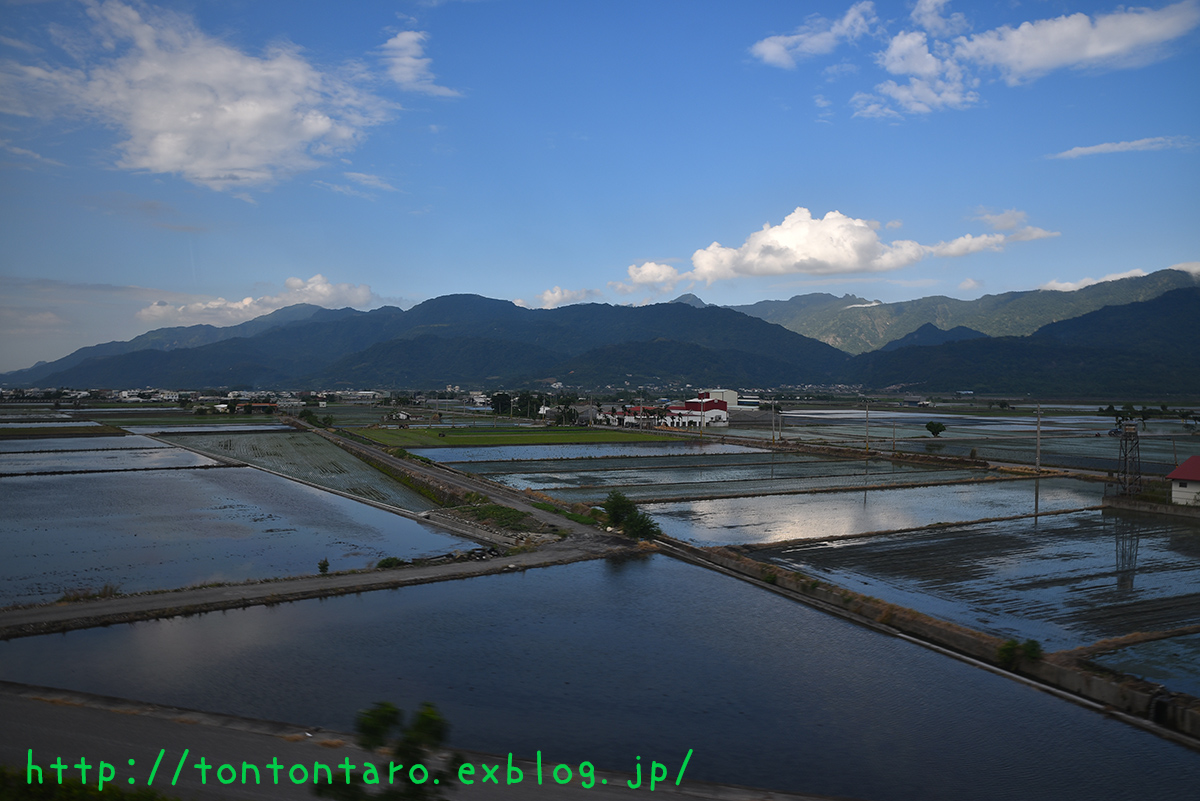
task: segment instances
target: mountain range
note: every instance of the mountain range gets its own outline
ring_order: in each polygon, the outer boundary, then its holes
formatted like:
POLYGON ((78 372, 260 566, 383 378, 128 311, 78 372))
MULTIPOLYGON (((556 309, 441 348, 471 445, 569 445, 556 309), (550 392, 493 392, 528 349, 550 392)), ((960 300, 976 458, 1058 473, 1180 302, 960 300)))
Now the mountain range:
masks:
POLYGON ((558 382, 574 387, 701 386, 766 387, 849 384, 871 389, 923 393, 959 390, 1000 393, 1158 397, 1200 394, 1200 357, 1194 345, 1200 335, 1200 287, 1190 273, 1172 270, 1067 292, 1009 293, 968 302, 934 297, 900 304, 877 304, 857 298, 816 294, 753 305, 776 316, 810 310, 809 328, 874 331, 880 326, 897 335, 873 350, 854 355, 738 307, 722 308, 686 295, 675 302, 638 307, 584 304, 537 310, 471 294, 433 298, 406 311, 389 306, 369 311, 293 306, 233 327, 195 326, 154 330, 132 340, 81 349, 62 359, 0 376, 3 386, 230 388, 427 388, 453 383, 488 388, 534 386, 558 382), (920 308, 936 316, 900 333, 919 318, 920 308), (938 322, 973 321, 945 330, 938 322), (987 335, 1016 329, 1024 334, 987 335))
MULTIPOLYGON (((1169 268, 1146 275, 1096 283, 1073 291, 1035 290, 986 295, 974 300, 959 300, 941 295, 888 304, 851 295, 839 297, 824 293, 803 294, 784 301, 771 300, 729 308, 761 318, 856 355, 877 349, 930 323, 945 331, 960 325, 993 337, 1030 335, 1043 326, 1110 306, 1149 300, 1171 290, 1198 286, 1197 274, 1169 268)), ((695 303, 695 296, 685 296, 684 302, 695 303)))

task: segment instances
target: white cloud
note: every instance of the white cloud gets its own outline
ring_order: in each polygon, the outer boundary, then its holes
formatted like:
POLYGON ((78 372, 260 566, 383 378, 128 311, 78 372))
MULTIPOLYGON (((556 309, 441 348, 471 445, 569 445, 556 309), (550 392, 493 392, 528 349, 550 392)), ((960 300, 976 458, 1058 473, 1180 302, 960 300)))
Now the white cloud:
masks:
MULTIPOLYGON (((1080 13, 1049 19, 1021 22, 1016 28, 1007 25, 977 34, 959 35, 971 27, 963 13, 947 13, 948 0, 917 0, 909 15, 915 28, 892 35, 885 49, 874 54, 876 64, 893 77, 875 85, 872 91, 856 91, 849 100, 856 117, 898 119, 905 115, 971 107, 979 101, 980 73, 996 68, 1009 85, 1023 84, 1058 69, 1128 68, 1148 63, 1167 54, 1167 45, 1200 25, 1200 0, 1184 0, 1161 9, 1119 7, 1113 13, 1090 16, 1080 13)), ((882 38, 887 21, 880 23, 871 3, 857 3, 838 21, 813 16, 792 35, 768 37, 754 44, 750 51, 764 63, 792 69, 800 59, 831 53, 840 43, 867 36, 882 38)), ((854 65, 845 63, 824 68, 830 80, 854 70, 854 65)))
POLYGON ((1064 282, 1053 280, 1041 285, 1039 289, 1053 291, 1075 291, 1085 287, 1094 285, 1099 283, 1146 275, 1142 269, 1134 269, 1126 272, 1107 275, 1099 279, 1083 278, 1073 282, 1064 282))
MULTIPOLYGON (((536 296, 537 301, 541 303, 541 308, 548 309, 569 304, 579 303, 599 297, 600 293, 593 289, 566 290, 556 286, 543 292, 536 296)), ((514 299, 513 304, 523 307, 529 307, 528 303, 521 299, 514 299)))
POLYGON ((913 22, 931 33, 942 35, 952 35, 961 32, 969 27, 968 23, 963 14, 956 12, 947 17, 942 16, 942 9, 948 4, 950 0, 918 0, 910 15, 913 22))
POLYGON ((964 291, 974 291, 983 287, 983 282, 972 278, 966 278, 958 285, 958 289, 964 291))
POLYGON ((799 206, 777 226, 767 224, 753 234, 738 248, 725 247, 716 242, 692 255, 693 271, 678 276, 683 279, 702 280, 709 284, 738 276, 791 274, 828 275, 891 271, 908 266, 928 257, 956 257, 987 250, 999 251, 1010 241, 1025 241, 1058 234, 1029 227, 1007 234, 964 235, 950 241, 927 245, 910 240, 882 241, 878 235, 879 223, 853 218, 832 210, 822 218, 814 218, 808 209, 799 206))
POLYGON ((1185 262, 1174 264, 1167 268, 1168 269, 1179 270, 1189 272, 1198 277, 1200 277, 1200 261, 1195 261, 1191 262, 1185 262))
POLYGON ((4 111, 26 115, 73 114, 94 118, 122 133, 117 167, 145 172, 176 174, 193 183, 222 191, 271 183, 279 178, 318 166, 320 157, 352 148, 362 139, 365 129, 384 120, 393 106, 334 75, 322 72, 304 59, 298 48, 287 44, 272 45, 262 56, 249 55, 200 31, 189 18, 146 6, 90 0, 85 7, 91 30, 70 32, 71 53, 81 60, 78 68, 8 63, 4 69, 4 111))
POLYGON ((782 68, 794 68, 797 60, 811 56, 831 53, 842 41, 852 41, 870 33, 870 27, 878 22, 872 1, 854 3, 841 19, 832 21, 819 16, 812 16, 794 34, 772 36, 755 43, 750 49, 751 53, 765 63, 782 68))
POLYGON ((328 308, 340 308, 345 307, 368 308, 381 305, 382 299, 366 285, 332 284, 322 275, 318 274, 306 280, 292 277, 285 280, 285 291, 276 296, 246 297, 239 301, 229 301, 223 298, 204 300, 197 299, 179 305, 163 300, 157 301, 137 312, 137 318, 156 327, 199 324, 203 323, 218 326, 233 325, 294 304, 307 303, 328 308))
MULTIPOLYGON (((891 74, 911 76, 905 85, 890 80, 875 86, 876 91, 890 98, 908 113, 925 113, 946 107, 962 108, 977 102, 979 96, 970 87, 976 84, 975 80, 966 76, 958 63, 948 58, 939 58, 930 52, 926 34, 922 32, 902 32, 891 39, 887 49, 877 55, 877 62, 891 74)), ((855 116, 871 116, 866 113, 855 116)))
POLYGON ((653 262, 645 262, 640 265, 631 265, 626 269, 631 283, 609 282, 608 286, 620 294, 630 294, 636 291, 643 291, 649 289, 656 293, 671 291, 684 277, 676 268, 670 265, 653 262))
POLYGON ((390 77, 404 90, 439 96, 460 96, 459 92, 450 88, 438 85, 430 66, 432 60, 424 55, 424 44, 428 37, 428 33, 423 31, 404 31, 395 35, 382 46, 384 60, 390 77))
POLYGON ((1005 26, 968 37, 961 37, 956 41, 955 54, 957 58, 999 70, 1009 85, 1021 84, 1060 68, 1130 67, 1147 63, 1160 57, 1162 45, 1187 33, 1200 23, 1200 7, 1195 0, 1185 0, 1158 10, 1144 8, 1122 9, 1092 18, 1082 13, 1023 23, 1016 28, 1005 26))
POLYGON ((1130 141, 1104 143, 1096 145, 1075 147, 1065 151, 1047 156, 1054 159, 1072 159, 1084 156, 1122 152, 1171 149, 1184 149, 1193 146, 1192 141, 1186 137, 1173 136, 1171 137, 1153 137, 1130 141))

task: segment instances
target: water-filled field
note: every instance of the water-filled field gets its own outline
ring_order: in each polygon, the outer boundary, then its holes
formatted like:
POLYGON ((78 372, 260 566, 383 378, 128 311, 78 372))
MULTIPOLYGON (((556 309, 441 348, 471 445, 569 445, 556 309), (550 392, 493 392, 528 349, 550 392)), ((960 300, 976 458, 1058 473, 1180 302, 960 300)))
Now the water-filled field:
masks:
POLYGON ((434 701, 450 722, 452 746, 574 762, 590 760, 602 767, 632 770, 637 756, 677 767, 692 748, 687 777, 881 801, 989 799, 1191 799, 1200 780, 1200 755, 1104 716, 901 640, 878 634, 727 577, 663 557, 619 563, 593 562, 307 602, 0 642, 0 678, 349 731, 355 711, 385 698, 410 711, 421 701, 434 701))
POLYGON ((919 527, 933 524, 1032 514, 1036 504, 1039 512, 1076 509, 1100 504, 1103 486, 1089 482, 1060 478, 1056 479, 1029 479, 907 488, 646 504, 645 510, 653 515, 667 535, 702 545, 761 543, 794 539, 815 539, 919 527))
POLYGON ((172 448, 170 446, 145 436, 129 435, 127 436, 71 437, 0 440, 0 453, 43 453, 53 451, 96 451, 126 449, 172 448))
POLYGON ((190 429, 184 432, 164 434, 164 439, 202 452, 231 458, 279 473, 370 500, 389 504, 413 511, 423 511, 436 508, 437 504, 354 457, 342 449, 313 433, 299 432, 289 428, 285 431, 272 433, 195 433, 190 429))
POLYGON ((712 455, 754 452, 751 448, 709 440, 678 440, 672 441, 637 443, 594 443, 570 445, 515 445, 433 448, 412 448, 412 452, 435 461, 452 464, 463 462, 486 461, 560 459, 647 456, 692 455, 712 455))
POLYGON ((1160 684, 1173 691, 1181 692, 1200 697, 1200 635, 1190 635, 1154 641, 1132 646, 1098 656, 1091 660, 1106 667, 1160 684))
POLYGON ((1200 524, 1184 518, 1095 511, 867 537, 798 543, 755 552, 755 556, 847 588, 999 636, 1038 639, 1047 650, 1061 650, 1135 632, 1168 630, 1200 621, 1200 524))
POLYGON ((327 557, 333 570, 362 568, 384 556, 407 558, 472 548, 476 545, 406 518, 250 468, 223 468, 21 476, 0 478, 5 508, 0 518, 0 537, 6 558, 0 562, 0 605, 51 601, 70 591, 116 585, 125 593, 187 585, 316 573, 318 561, 327 557))
POLYGON ((177 448, 163 447, 152 447, 139 449, 126 448, 79 450, 56 450, 37 453, 0 452, 0 476, 70 472, 92 472, 146 470, 178 468, 211 467, 219 464, 212 459, 177 448))

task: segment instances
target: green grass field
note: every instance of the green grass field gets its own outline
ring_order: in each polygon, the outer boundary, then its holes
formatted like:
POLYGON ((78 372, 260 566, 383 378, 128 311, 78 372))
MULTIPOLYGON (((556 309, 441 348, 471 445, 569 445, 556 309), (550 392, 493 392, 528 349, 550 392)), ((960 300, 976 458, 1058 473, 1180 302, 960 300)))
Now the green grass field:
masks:
POLYGON ((607 428, 535 428, 525 427, 503 428, 466 427, 460 428, 416 429, 360 429, 356 433, 387 446, 407 448, 506 445, 621 443, 659 441, 670 438, 653 432, 629 431, 607 428))

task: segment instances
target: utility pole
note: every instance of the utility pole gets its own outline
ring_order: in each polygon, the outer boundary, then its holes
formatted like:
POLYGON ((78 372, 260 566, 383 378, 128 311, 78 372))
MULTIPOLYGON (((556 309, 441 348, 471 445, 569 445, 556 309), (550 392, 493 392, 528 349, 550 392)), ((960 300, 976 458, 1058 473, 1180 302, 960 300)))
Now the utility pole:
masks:
POLYGON ((1035 453, 1035 470, 1039 475, 1041 471, 1040 462, 1041 423, 1040 402, 1038 402, 1036 411, 1037 421, 1035 453))

